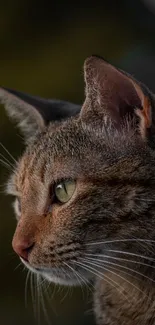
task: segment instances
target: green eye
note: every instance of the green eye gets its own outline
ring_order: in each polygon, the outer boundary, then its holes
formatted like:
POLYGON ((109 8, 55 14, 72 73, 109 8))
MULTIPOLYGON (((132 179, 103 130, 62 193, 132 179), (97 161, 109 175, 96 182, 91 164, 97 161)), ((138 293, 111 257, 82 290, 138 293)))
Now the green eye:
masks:
POLYGON ((56 184, 55 187, 55 195, 58 201, 62 203, 64 203, 68 202, 71 198, 75 190, 76 186, 76 182, 73 180, 65 180, 61 182, 56 184))

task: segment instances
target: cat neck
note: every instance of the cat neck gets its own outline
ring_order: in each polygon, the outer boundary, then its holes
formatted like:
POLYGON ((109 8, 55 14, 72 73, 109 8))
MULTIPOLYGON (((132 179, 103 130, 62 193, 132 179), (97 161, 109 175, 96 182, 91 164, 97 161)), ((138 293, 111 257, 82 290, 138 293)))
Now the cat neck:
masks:
POLYGON ((142 280, 142 278, 137 280, 137 276, 132 274, 133 275, 124 275, 121 271, 114 274, 110 272, 106 272, 103 277, 103 279, 98 279, 96 283, 96 291, 94 297, 94 301, 97 324, 100 325, 146 325, 155 324, 155 295, 154 280, 149 279, 149 277, 142 280))

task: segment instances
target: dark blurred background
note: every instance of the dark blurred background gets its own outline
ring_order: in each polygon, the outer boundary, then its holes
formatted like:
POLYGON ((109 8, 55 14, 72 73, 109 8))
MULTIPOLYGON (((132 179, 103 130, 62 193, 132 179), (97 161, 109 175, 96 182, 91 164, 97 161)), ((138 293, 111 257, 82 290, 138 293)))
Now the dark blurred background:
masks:
MULTIPOLYGON (((18 0, 2 0, 0 6, 0 85, 16 89, 40 96, 63 99, 78 103, 82 103, 84 96, 83 69, 83 63, 86 57, 92 54, 100 55, 119 67, 126 70, 145 83, 155 92, 155 0, 112 0, 97 2, 74 1, 70 3, 66 1, 44 1, 40 2, 31 0, 22 1, 18 0)), ((48 289, 50 300, 46 299, 44 306, 39 308, 38 298, 34 298, 33 305, 30 289, 31 283, 35 292, 41 287, 29 280, 27 288, 27 305, 25 299, 25 281, 27 272, 19 265, 19 260, 12 251, 11 242, 16 223, 11 206, 11 199, 3 194, 3 184, 6 182, 9 172, 0 165, 0 294, 0 325, 43 325, 47 324, 43 310, 45 307, 52 325, 80 325, 85 324, 94 325, 94 320, 92 314, 92 298, 88 290, 74 289, 69 291, 65 288, 55 288, 51 285, 48 289), (35 320, 35 313, 35 308, 37 316, 35 320)), ((2 105, 0 111, 0 140, 16 158, 22 153, 23 143, 18 130, 13 126, 6 116, 2 105)), ((0 153, 5 155, 10 161, 9 156, 0 147, 0 153)))

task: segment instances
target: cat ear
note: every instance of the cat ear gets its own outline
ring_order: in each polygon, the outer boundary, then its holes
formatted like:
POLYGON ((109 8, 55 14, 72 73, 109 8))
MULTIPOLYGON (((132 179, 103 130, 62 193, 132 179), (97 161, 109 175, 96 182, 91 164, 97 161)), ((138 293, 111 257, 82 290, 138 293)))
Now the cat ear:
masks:
POLYGON ((144 138, 146 135, 147 129, 149 129, 151 125, 151 107, 150 100, 148 96, 144 91, 139 83, 135 81, 132 77, 117 69, 101 58, 94 56, 87 58, 84 65, 84 71, 86 87, 86 99, 82 108, 80 116, 83 120, 92 122, 95 121, 101 124, 106 119, 110 119, 118 129, 126 119, 134 120, 139 121, 139 128, 142 135, 144 138))
POLYGON ((31 96, 27 94, 10 89, 0 87, 0 103, 4 104, 9 116, 13 118, 17 122, 20 129, 24 135, 27 140, 32 136, 38 131, 42 130, 50 121, 54 121, 64 119, 75 115, 79 113, 81 108, 79 105, 74 104, 64 101, 58 100, 44 99, 39 97, 31 96))

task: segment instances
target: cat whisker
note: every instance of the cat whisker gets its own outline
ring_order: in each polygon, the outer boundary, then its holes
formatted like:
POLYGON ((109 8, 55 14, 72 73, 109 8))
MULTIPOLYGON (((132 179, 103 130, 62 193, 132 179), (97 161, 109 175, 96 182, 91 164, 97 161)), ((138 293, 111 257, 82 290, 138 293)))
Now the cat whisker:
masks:
POLYGON ((37 288, 41 288, 44 283, 46 280, 47 279, 42 279, 41 281, 41 275, 39 278, 39 281, 37 281, 37 288))
POLYGON ((38 325, 41 325, 40 320, 40 300, 38 294, 38 274, 33 274, 34 288, 35 304, 35 317, 37 321, 38 325))
POLYGON ((84 298, 84 293, 82 285, 82 282, 86 287, 87 288, 90 290, 91 290, 89 286, 88 287, 88 283, 87 283, 85 278, 82 276, 81 276, 79 272, 78 272, 66 262, 62 262, 69 268, 70 268, 73 273, 73 275, 74 273, 80 286, 82 291, 83 296, 84 298))
POLYGON ((45 319, 46 317, 47 324, 51 325, 51 324, 48 314, 47 310, 45 306, 44 297, 43 292, 44 291, 40 290, 40 295, 41 301, 42 309, 44 313, 45 319))
MULTIPOLYGON (((91 259, 93 261, 98 261, 103 263, 112 265, 117 266, 120 268, 122 268, 134 273, 136 273, 136 274, 141 276, 142 277, 143 277, 152 282, 155 283, 155 280, 154 280, 151 278, 147 276, 142 273, 135 270, 126 266, 113 262, 109 261, 106 261, 103 259, 94 258, 93 256, 93 258, 89 257, 89 259, 91 259)), ((128 260, 129 262, 131 261, 129 260, 128 260)))
POLYGON ((21 262, 15 267, 14 271, 16 271, 19 267, 23 267, 23 264, 21 262))
POLYGON ((142 242, 155 243, 155 240, 142 239, 134 238, 136 239, 132 238, 130 239, 118 239, 105 241, 91 242, 84 244, 87 246, 96 245, 107 244, 111 243, 124 242, 137 242, 135 241, 142 242))
POLYGON ((14 166, 4 155, 0 153, 0 157, 2 158, 4 162, 8 163, 10 166, 10 167, 14 168, 14 166))
POLYGON ((1 184, 0 186, 1 192, 0 190, 0 194, 5 194, 6 192, 6 184, 1 184))
POLYGON ((150 242, 149 245, 148 245, 146 247, 145 242, 140 242, 139 244, 140 244, 140 246, 144 248, 144 251, 146 251, 146 248, 148 252, 151 252, 151 254, 153 254, 154 255, 154 244, 151 244, 151 246, 150 246, 150 242), (151 247, 153 247, 151 248, 151 247))
POLYGON ((6 162, 4 160, 0 159, 0 163, 10 171, 14 172, 13 171, 13 170, 10 165, 6 162))
POLYGON ((89 257, 89 256, 93 256, 100 257, 108 258, 120 261, 133 263, 136 264, 145 266, 155 269, 155 266, 145 263, 138 261, 128 259, 114 256, 112 256, 104 254, 100 254, 86 253, 85 255, 89 257))
POLYGON ((41 324, 40 307, 41 300, 40 299, 40 291, 41 293, 39 282, 39 274, 36 274, 35 277, 35 294, 36 300, 35 298, 36 302, 36 309, 37 321, 38 325, 41 324))
MULTIPOLYGON (((121 273, 131 277, 132 278, 137 279, 135 280, 139 280, 139 278, 137 276, 133 275, 128 272, 121 269, 119 268, 121 267, 115 266, 110 265, 110 263, 108 263, 108 268, 109 268, 118 272, 118 271, 121 272, 121 273)), ((95 262, 102 266, 102 263, 97 261, 98 260, 94 260, 95 262)))
MULTIPOLYGON (((61 300, 61 303, 65 300, 69 293, 69 285, 66 291, 66 292, 61 300)), ((66 274, 66 272, 63 268, 63 273, 66 274)), ((71 280, 71 275, 69 275, 69 276, 71 280)))
POLYGON ((85 275, 81 275, 79 271, 78 273, 80 274, 81 278, 83 278, 85 286, 87 290, 87 295, 89 291, 90 293, 91 291, 92 295, 95 289, 95 286, 92 284, 94 283, 92 283, 87 279, 83 276, 85 275))
POLYGON ((30 288, 32 301, 34 314, 36 320, 36 299, 34 289, 34 282, 33 284, 34 280, 34 275, 31 271, 30 274, 30 288))
POLYGON ((45 278, 43 278, 41 284, 40 282, 40 287, 41 285, 42 289, 47 296, 48 296, 47 299, 50 300, 48 289, 49 289, 50 283, 46 281, 48 280, 45 278))
POLYGON ((41 324, 41 306, 42 308, 44 313, 43 303, 44 303, 42 295, 42 288, 40 280, 40 274, 34 274, 35 286, 34 284, 35 296, 35 316, 37 320, 37 323, 40 324, 41 324))
POLYGON ((54 307, 53 302, 51 306, 51 301, 53 298, 55 294, 57 286, 55 283, 52 283, 52 288, 54 285, 54 289, 51 296, 51 290, 50 291, 49 293, 49 288, 51 289, 51 283, 46 280, 44 284, 45 285, 46 283, 46 286, 44 288, 45 298, 46 298, 48 303, 49 303, 51 309, 52 306, 52 309, 55 315, 58 316, 56 309, 54 307))
MULTIPOLYGON (((67 290, 65 287, 65 291, 66 291, 61 300, 61 303, 63 303, 63 302, 67 297, 69 294, 70 287, 68 285, 67 290)), ((63 291, 62 290, 62 292, 63 292, 63 291)))
POLYGON ((89 265, 88 265, 85 263, 75 261, 78 265, 82 267, 86 270, 90 272, 96 276, 97 277, 104 280, 109 284, 115 288, 120 294, 124 296, 124 298, 130 302, 127 297, 123 292, 124 290, 127 295, 129 293, 125 291, 123 287, 124 286, 122 286, 105 274, 97 270, 95 270, 97 269, 93 267, 89 265))
POLYGON ((105 251, 110 252, 112 252, 121 254, 133 256, 148 260, 154 262, 155 262, 155 259, 153 258, 148 257, 143 255, 140 255, 138 254, 125 251, 115 250, 108 249, 105 251))
MULTIPOLYGON (((77 280, 80 286, 81 286, 81 282, 83 282, 83 280, 75 270, 75 269, 68 264, 68 263, 63 261, 63 264, 67 266, 72 272, 76 277, 77 280)), ((84 283, 85 285, 85 282, 84 283)))
POLYGON ((25 287, 25 306, 27 309, 28 303, 28 298, 27 300, 28 290, 28 283, 30 276, 31 271, 29 269, 26 276, 25 287))
MULTIPOLYGON (((53 297, 55 293, 56 284, 54 284, 54 292, 53 290, 52 295, 50 295, 51 293, 51 289, 49 294, 49 288, 51 287, 51 283, 49 282, 48 281, 46 278, 42 278, 42 277, 41 275, 42 282, 40 279, 39 287, 41 291, 42 289, 42 296, 45 298, 43 299, 48 301, 47 302, 50 306, 51 308, 51 300, 53 297)), ((52 303, 52 308, 53 312, 57 315, 57 314, 54 308, 53 309, 53 305, 52 303)))
POLYGON ((7 149, 0 141, 0 145, 8 155, 9 157, 10 155, 10 158, 15 162, 13 163, 17 163, 17 161, 7 149))
POLYGON ((138 291, 142 293, 144 295, 146 296, 144 297, 150 298, 145 294, 144 293, 144 292, 130 281, 125 278, 118 273, 117 273, 113 271, 112 271, 106 267, 98 263, 95 263, 91 261, 88 259, 85 260, 85 259, 81 258, 79 258, 86 261, 88 264, 96 266, 101 268, 106 271, 111 272, 109 273, 113 274, 121 279, 127 283, 128 283, 134 288, 138 291))
POLYGON ((52 283, 52 284, 54 287, 52 294, 51 295, 51 291, 49 295, 48 290, 51 285, 51 284, 49 281, 48 286, 46 284, 46 292, 48 293, 49 297, 49 299, 53 299, 54 295, 55 295, 56 289, 57 288, 56 283, 52 283))

